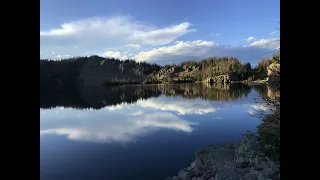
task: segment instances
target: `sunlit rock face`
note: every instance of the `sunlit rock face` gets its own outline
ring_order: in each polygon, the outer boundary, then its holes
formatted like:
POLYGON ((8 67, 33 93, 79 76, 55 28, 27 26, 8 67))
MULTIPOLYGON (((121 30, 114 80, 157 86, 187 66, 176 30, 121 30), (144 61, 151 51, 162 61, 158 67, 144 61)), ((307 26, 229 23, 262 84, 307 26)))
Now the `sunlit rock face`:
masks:
POLYGON ((272 78, 274 78, 274 74, 280 72, 280 63, 273 63, 268 67, 267 72, 267 81, 272 81, 272 78))

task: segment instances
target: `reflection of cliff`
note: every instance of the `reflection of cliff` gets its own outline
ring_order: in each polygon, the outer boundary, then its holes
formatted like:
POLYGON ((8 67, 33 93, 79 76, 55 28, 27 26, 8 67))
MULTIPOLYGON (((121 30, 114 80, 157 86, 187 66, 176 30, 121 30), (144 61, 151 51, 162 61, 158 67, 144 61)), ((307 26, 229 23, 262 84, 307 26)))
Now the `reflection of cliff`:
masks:
POLYGON ((272 86, 267 86, 267 96, 270 97, 280 97, 280 92, 274 88, 270 87, 272 86))
POLYGON ((229 101, 233 101, 240 98, 244 96, 247 96, 251 89, 250 87, 244 84, 227 84, 220 83, 216 84, 209 85, 197 84, 186 84, 170 86, 171 85, 165 86, 161 86, 160 89, 162 93, 168 96, 181 96, 187 98, 200 98, 208 100, 229 101))
POLYGON ((258 92, 260 96, 267 97, 280 97, 280 92, 271 86, 268 86, 254 85, 249 86, 258 92))
MULTIPOLYGON (((56 88, 46 87, 46 90, 42 90, 40 94, 40 108, 50 108, 60 106, 78 108, 88 108, 99 109, 106 106, 115 105, 125 102, 128 103, 133 103, 140 99, 146 99, 159 96, 161 94, 168 96, 180 96, 186 98, 198 98, 217 101, 233 101, 245 96, 247 96, 251 89, 250 86, 243 84, 214 84, 210 86, 206 86, 202 84, 187 84, 165 85, 132 86, 102 87, 104 86, 89 86, 81 85, 76 87, 72 86, 68 87, 56 88)), ((268 92, 266 87, 254 86, 254 88, 262 95, 268 92)))

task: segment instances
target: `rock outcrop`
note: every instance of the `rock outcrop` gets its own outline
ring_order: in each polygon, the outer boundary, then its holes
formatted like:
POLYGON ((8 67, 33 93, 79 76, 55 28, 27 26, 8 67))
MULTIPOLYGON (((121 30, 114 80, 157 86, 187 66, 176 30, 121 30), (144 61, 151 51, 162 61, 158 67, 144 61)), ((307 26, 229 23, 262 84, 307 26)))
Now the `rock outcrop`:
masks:
POLYGON ((169 177, 165 180, 267 180, 280 179, 280 165, 277 164, 261 154, 259 151, 259 145, 258 138, 257 134, 253 133, 244 134, 244 138, 237 144, 225 144, 221 146, 209 146, 206 148, 197 152, 196 151, 194 163, 193 161, 190 166, 184 169, 180 170, 177 176, 169 177))
POLYGON ((268 67, 267 72, 267 79, 265 80, 270 81, 271 81, 274 76, 274 74, 280 72, 280 64, 278 63, 273 63, 268 67))
POLYGON ((238 81, 241 80, 237 77, 233 75, 219 75, 221 76, 210 77, 207 79, 205 81, 206 84, 219 83, 229 83, 234 81, 238 81))

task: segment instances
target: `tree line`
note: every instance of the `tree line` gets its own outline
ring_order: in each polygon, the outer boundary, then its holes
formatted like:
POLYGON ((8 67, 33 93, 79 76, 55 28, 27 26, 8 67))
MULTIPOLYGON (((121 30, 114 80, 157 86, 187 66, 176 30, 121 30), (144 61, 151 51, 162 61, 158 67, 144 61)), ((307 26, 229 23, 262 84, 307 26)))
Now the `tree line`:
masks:
POLYGON ((46 59, 40 59, 40 86, 55 86, 59 87, 66 84, 70 85, 81 84, 87 78, 90 82, 91 78, 99 78, 104 80, 102 84, 109 85, 134 84, 142 83, 143 80, 146 83, 160 83, 164 81, 181 83, 188 82, 203 81, 208 78, 223 75, 233 75, 239 77, 240 80, 250 80, 248 81, 267 78, 268 68, 272 63, 280 61, 280 54, 276 54, 269 58, 264 58, 254 67, 248 62, 243 63, 236 58, 232 57, 211 57, 197 61, 185 61, 178 64, 168 65, 162 66, 145 62, 138 62, 129 59, 123 61, 113 58, 106 58, 95 56, 75 57, 57 61, 46 59))

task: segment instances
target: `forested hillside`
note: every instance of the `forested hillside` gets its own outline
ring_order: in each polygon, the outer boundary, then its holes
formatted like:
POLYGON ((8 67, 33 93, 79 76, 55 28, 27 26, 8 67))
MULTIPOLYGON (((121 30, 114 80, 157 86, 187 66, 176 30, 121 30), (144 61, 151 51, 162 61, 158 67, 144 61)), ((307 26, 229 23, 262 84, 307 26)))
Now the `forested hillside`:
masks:
POLYGON ((91 56, 89 57, 77 57, 63 60, 59 61, 47 60, 40 60, 40 90, 50 86, 58 87, 64 86, 68 86, 76 84, 102 84, 106 82, 115 82, 122 81, 126 82, 133 81, 141 84, 145 76, 153 72, 159 71, 161 67, 155 64, 149 64, 144 62, 138 63, 132 60, 128 60, 122 61, 112 58, 104 58, 97 56, 91 56))
POLYGON ((162 67, 158 65, 144 62, 136 62, 133 60, 126 60, 122 61, 114 58, 105 58, 97 56, 81 57, 70 58, 58 61, 44 59, 40 60, 40 91, 46 90, 46 88, 60 88, 63 86, 72 86, 80 84, 111 85, 135 84, 174 83, 178 83, 202 81, 206 80, 207 78, 214 77, 221 75, 231 75, 235 77, 240 81, 249 80, 266 79, 268 75, 268 67, 279 59, 279 55, 275 54, 272 58, 266 58, 261 60, 256 67, 252 68, 250 63, 244 63, 233 57, 211 57, 198 61, 186 61, 176 65, 166 65, 162 67))

